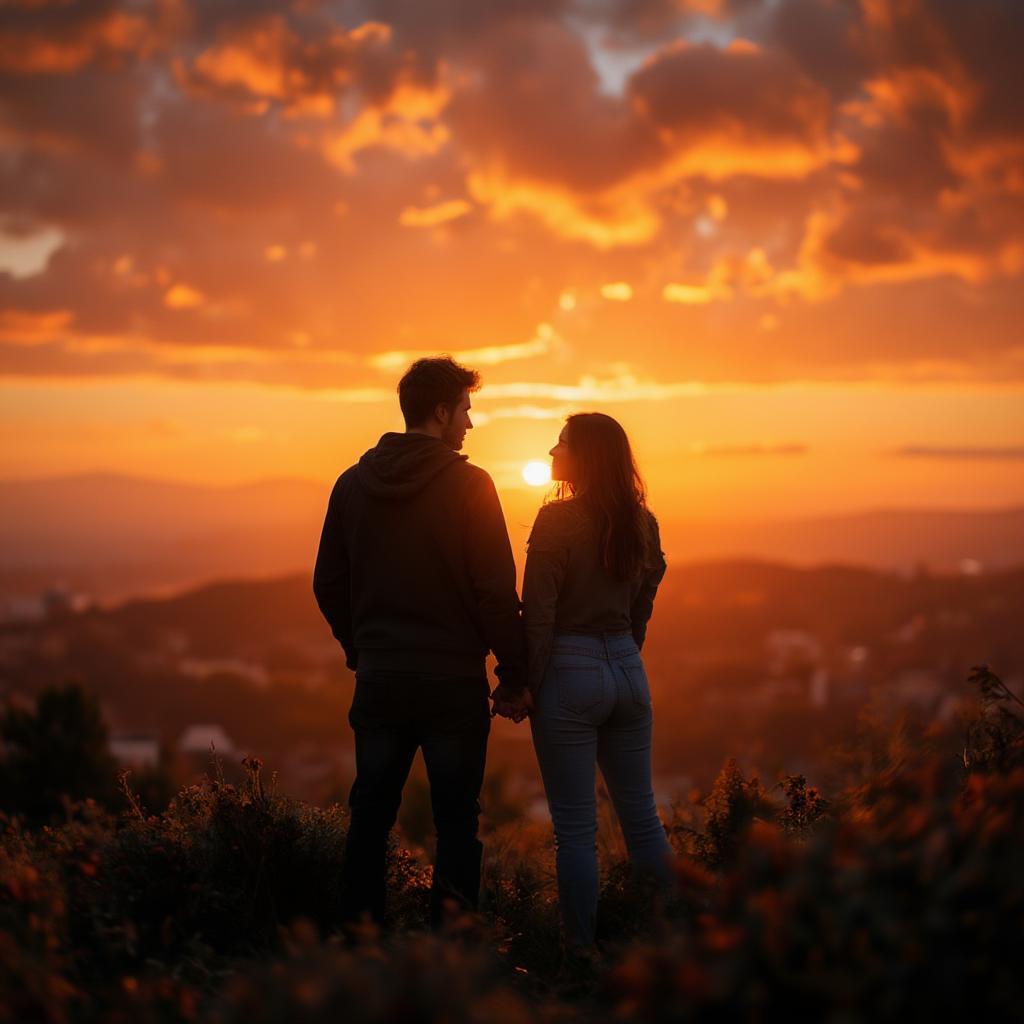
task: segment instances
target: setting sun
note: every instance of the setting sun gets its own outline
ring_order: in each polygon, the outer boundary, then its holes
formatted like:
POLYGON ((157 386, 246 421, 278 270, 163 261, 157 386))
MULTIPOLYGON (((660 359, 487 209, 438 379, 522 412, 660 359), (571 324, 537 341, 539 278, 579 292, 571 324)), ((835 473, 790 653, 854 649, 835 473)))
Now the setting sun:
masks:
POLYGON ((545 462, 537 460, 531 460, 525 464, 522 470, 522 475, 525 482, 531 486, 542 486, 550 482, 551 477, 549 464, 545 462))

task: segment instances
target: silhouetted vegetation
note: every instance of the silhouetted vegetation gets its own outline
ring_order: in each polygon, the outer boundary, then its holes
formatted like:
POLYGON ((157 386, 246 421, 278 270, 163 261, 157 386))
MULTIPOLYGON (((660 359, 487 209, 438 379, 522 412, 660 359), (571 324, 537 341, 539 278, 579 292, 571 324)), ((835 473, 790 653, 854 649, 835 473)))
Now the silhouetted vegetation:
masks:
POLYGON ((825 797, 802 776, 785 776, 769 788, 728 761, 708 793, 678 804, 667 824, 677 855, 677 889, 667 898, 632 877, 608 829, 602 829, 604 873, 599 929, 604 951, 592 976, 573 975, 561 967, 549 827, 514 818, 494 827, 487 841, 482 913, 453 921, 441 938, 427 934, 430 868, 396 844, 391 856, 389 933, 343 942, 338 922, 338 870, 347 820, 340 805, 317 809, 267 788, 258 759, 245 758, 245 783, 233 786, 217 774, 180 791, 163 813, 150 815, 122 775, 122 810, 113 813, 92 800, 67 802, 64 822, 36 828, 5 814, 0 822, 0 1021, 278 1021, 384 1020, 507 1021, 556 1020, 572 1016, 608 1020, 941 1019, 956 1011, 978 1019, 1006 1019, 1018 1013, 1024 989, 1019 963, 1024 880, 1019 870, 1019 836, 1024 833, 1024 769, 1018 699, 987 666, 972 675, 979 703, 958 726, 963 756, 948 756, 951 738, 934 727, 912 748, 896 728, 878 748, 890 752, 852 785, 825 797))
POLYGON ((35 709, 10 704, 0 712, 0 740, 4 747, 0 759, 0 808, 23 816, 28 824, 38 825, 62 818, 65 801, 89 797, 109 807, 115 806, 117 763, 108 751, 108 733, 96 698, 79 685, 46 689, 39 697, 35 709))

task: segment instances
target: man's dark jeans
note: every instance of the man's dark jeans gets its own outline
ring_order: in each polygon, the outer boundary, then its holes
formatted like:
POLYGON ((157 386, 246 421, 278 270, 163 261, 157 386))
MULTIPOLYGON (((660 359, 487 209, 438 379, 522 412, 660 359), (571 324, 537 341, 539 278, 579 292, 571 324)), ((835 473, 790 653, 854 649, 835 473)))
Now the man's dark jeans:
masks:
POLYGON ((479 895, 482 846, 477 838, 479 803, 490 723, 486 677, 469 678, 393 672, 357 674, 355 694, 349 720, 355 734, 356 778, 350 794, 350 824, 342 871, 343 911, 347 921, 359 920, 366 912, 381 925, 384 917, 387 839, 398 813, 402 792, 417 748, 421 746, 429 780, 437 844, 431 904, 432 922, 436 928, 442 918, 445 900, 452 899, 462 906, 476 908, 479 895))

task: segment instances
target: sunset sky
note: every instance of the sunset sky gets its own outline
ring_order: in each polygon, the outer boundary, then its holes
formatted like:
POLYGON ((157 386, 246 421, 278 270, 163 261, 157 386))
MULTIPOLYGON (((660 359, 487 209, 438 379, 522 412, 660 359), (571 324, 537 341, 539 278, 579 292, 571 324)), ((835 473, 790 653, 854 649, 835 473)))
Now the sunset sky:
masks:
POLYGON ((0 19, 0 478, 102 471, 206 483, 295 476, 330 481, 385 430, 400 428, 394 384, 411 358, 446 350, 482 371, 466 452, 516 501, 526 460, 545 457, 567 412, 602 408, 630 430, 656 503, 677 512, 791 515, 882 506, 1000 506, 1024 502, 1024 4, 1011 0, 488 0, 60 2, 8 0, 0 19))

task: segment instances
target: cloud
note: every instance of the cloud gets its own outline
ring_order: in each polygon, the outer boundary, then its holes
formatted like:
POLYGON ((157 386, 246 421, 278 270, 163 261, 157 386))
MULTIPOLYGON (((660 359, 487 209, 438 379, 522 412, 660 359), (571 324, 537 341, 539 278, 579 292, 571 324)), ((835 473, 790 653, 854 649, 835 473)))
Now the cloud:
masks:
POLYGON ((96 1, 6 4, 0 12, 0 233, 59 240, 33 274, 0 271, 0 333, 6 374, 158 374, 196 379, 280 381, 284 387, 371 385, 407 355, 450 349, 497 368, 494 385, 520 389, 519 406, 563 388, 572 402, 699 382, 803 378, 968 381, 1019 380, 1024 367, 1014 351, 1024 257, 1024 121, 1017 50, 1024 6, 1005 0, 958 5, 939 0, 779 0, 773 3, 674 3, 667 0, 458 0, 442 5, 370 0, 347 7, 251 0, 141 5, 96 1), (553 355, 577 360, 569 382, 509 380, 516 362, 553 355), (595 56, 620 49, 623 87, 609 90, 595 69, 595 56), (628 340, 635 387, 625 388, 609 370, 628 340), (530 332, 543 321, 564 341, 552 346, 530 332), (23 372, 13 364, 33 348, 23 372))
POLYGON ((691 452, 695 455, 713 457, 789 456, 801 456, 809 453, 808 445, 797 443, 766 443, 762 442, 743 444, 710 444, 702 442, 698 442, 691 445, 691 452))
POLYGON ((389 93, 401 66, 401 58, 390 50, 391 32, 387 25, 369 21, 348 31, 340 27, 325 28, 319 38, 304 38, 281 13, 249 19, 226 31, 189 61, 178 59, 173 65, 180 85, 195 96, 216 98, 239 106, 245 113, 262 114, 275 100, 289 117, 329 117, 335 110, 337 102, 350 86, 360 87, 365 79, 372 83, 374 94, 389 93))
POLYGON ((511 419, 542 421, 563 421, 572 411, 570 406, 542 406, 527 404, 519 404, 489 408, 484 410, 474 409, 473 418, 474 423, 477 427, 485 426, 494 420, 511 419))
POLYGON ((738 40, 723 49, 710 45, 673 44, 653 57, 629 82, 629 102, 665 147, 673 169, 714 179, 741 173, 770 177, 802 176, 838 155, 840 145, 831 139, 831 106, 827 93, 784 56, 738 40))
POLYGON ((625 302, 629 301, 633 296, 633 289, 631 285, 626 282, 621 281, 619 282, 612 282, 602 285, 600 290, 601 296, 605 299, 610 301, 625 302))
MULTIPOLYGON (((503 345, 494 345, 455 351, 449 354, 457 361, 469 365, 496 365, 510 361, 528 359, 549 355, 565 344, 549 324, 543 323, 538 326, 533 338, 526 342, 503 345)), ((369 357, 367 364, 375 369, 390 372, 404 369, 417 359, 434 356, 439 353, 428 351, 400 351, 383 352, 369 357)))
POLYGON ((598 93, 595 74, 584 44, 565 28, 525 23, 482 45, 472 86, 456 91, 446 115, 454 137, 473 157, 467 184, 473 197, 501 220, 521 212, 528 212, 565 237, 584 240, 602 249, 647 243, 659 233, 665 218, 658 197, 667 188, 698 176, 718 181, 741 174, 767 178, 801 178, 832 162, 852 160, 856 148, 832 130, 829 96, 785 57, 739 41, 724 49, 708 45, 671 44, 656 53, 629 80, 625 98, 611 98, 598 93))
POLYGON ((490 216, 497 221, 505 221, 519 214, 526 213, 534 216, 557 235, 567 239, 585 241, 600 250, 644 244, 656 236, 661 226, 660 218, 644 199, 634 194, 630 188, 613 189, 600 196, 582 202, 569 190, 545 183, 516 180, 497 170, 487 172, 473 171, 466 180, 469 192, 477 202, 489 208, 490 216))
POLYGON ((9 4, 0 27, 0 72, 19 76, 71 74, 94 62, 136 51, 146 44, 152 27, 146 17, 117 9, 119 5, 111 0, 73 0, 67 4, 9 4))
POLYGON ((164 305, 172 309, 190 309, 202 305, 205 300, 203 294, 196 289, 184 283, 176 283, 164 295, 164 305))
POLYGON ((576 384, 564 384, 544 382, 513 382, 492 384, 487 387, 488 399, 545 399, 565 403, 610 403, 648 401, 661 401, 703 394, 723 388, 728 389, 729 385, 711 386, 702 381, 660 382, 640 379, 628 372, 604 379, 593 376, 582 376, 576 384))
POLYGON ((8 309, 0 311, 0 342, 11 345, 31 345, 48 341, 56 334, 64 331, 71 323, 74 314, 69 310, 56 310, 41 312, 8 309))
POLYGON ((404 226, 411 227, 433 227, 446 223, 464 216, 472 210, 471 204, 464 199, 452 199, 426 207, 420 207, 410 206, 403 209, 399 216, 399 223, 404 226))
POLYGON ((951 447, 929 446, 905 446, 895 450, 893 454, 903 458, 911 458, 949 460, 984 461, 1024 460, 1024 446, 1008 447, 951 447))

